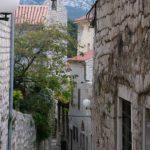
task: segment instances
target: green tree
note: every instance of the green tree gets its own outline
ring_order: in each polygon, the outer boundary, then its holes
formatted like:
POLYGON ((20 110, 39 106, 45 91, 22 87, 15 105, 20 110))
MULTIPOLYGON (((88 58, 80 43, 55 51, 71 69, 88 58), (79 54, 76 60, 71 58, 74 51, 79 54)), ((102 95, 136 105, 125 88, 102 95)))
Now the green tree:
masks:
MULTIPOLYGON (((68 34, 75 40, 73 41, 77 41, 77 26, 72 20, 68 20, 68 26, 67 30, 68 28, 68 34)), ((71 57, 76 56, 77 52, 77 45, 76 48, 72 42, 69 42, 68 45, 68 55, 67 53, 68 57, 71 57)))
POLYGON ((52 124, 54 123, 54 110, 53 112, 55 101, 53 99, 53 93, 50 89, 46 88, 48 89, 42 89, 39 91, 32 92, 32 94, 29 94, 22 104, 21 105, 20 107, 22 112, 27 113, 33 114, 32 115, 34 119, 37 131, 37 141, 39 142, 49 137, 52 132, 53 128, 52 124), (51 116, 48 115, 51 114, 51 116), (52 118, 49 118, 50 117, 52 118))
POLYGON ((51 131, 52 122, 54 115, 52 117, 52 110, 54 109, 55 99, 60 100, 65 103, 69 101, 71 94, 72 87, 70 83, 71 83, 71 79, 69 75, 67 75, 66 68, 66 63, 65 58, 66 58, 69 46, 67 46, 67 43, 71 43, 74 44, 74 40, 68 35, 65 28, 61 26, 53 26, 45 27, 41 25, 34 28, 26 24, 18 27, 16 36, 15 41, 15 59, 14 86, 15 90, 20 90, 23 96, 23 99, 20 104, 20 108, 19 109, 23 112, 32 114, 36 124, 37 129, 38 141, 45 139, 50 135, 51 131))
POLYGON ((14 90, 13 95, 14 100, 13 98, 14 102, 13 100, 13 107, 17 110, 21 109, 20 108, 20 105, 23 99, 23 95, 21 91, 17 90, 14 90))

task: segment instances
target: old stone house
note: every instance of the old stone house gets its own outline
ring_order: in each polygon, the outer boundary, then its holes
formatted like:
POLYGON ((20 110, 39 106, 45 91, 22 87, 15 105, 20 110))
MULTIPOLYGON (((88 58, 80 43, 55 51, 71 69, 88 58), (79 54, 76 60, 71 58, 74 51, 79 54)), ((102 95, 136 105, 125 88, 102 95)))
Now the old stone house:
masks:
POLYGON ((76 24, 78 28, 77 27, 78 31, 76 32, 78 32, 77 36, 79 37, 77 37, 78 43, 78 54, 86 52, 88 50, 93 50, 94 34, 94 28, 91 28, 89 21, 86 17, 87 16, 81 16, 81 17, 76 19, 74 23, 76 24))
POLYGON ((15 13, 16 19, 16 24, 29 23, 31 25, 40 25, 38 24, 51 25, 58 24, 65 25, 66 27, 67 23, 67 11, 62 0, 56 0, 55 7, 52 5, 52 1, 51 0, 47 0, 41 5, 24 5, 24 4, 19 6, 15 13))
POLYGON ((150 75, 150 0, 121 0, 123 1, 115 0, 97 0, 91 11, 96 16, 92 19, 96 29, 95 34, 95 49, 94 72, 94 102, 92 108, 93 136, 93 150, 150 150, 150 75))
POLYGON ((93 67, 93 51, 89 51, 82 54, 85 56, 81 56, 79 55, 69 60, 71 70, 71 75, 76 76, 74 80, 76 84, 75 85, 73 92, 72 99, 70 103, 68 116, 69 120, 69 150, 91 150, 91 134, 92 136, 91 129, 91 113, 90 109, 86 109, 84 105, 83 104, 83 100, 86 99, 92 100, 92 77, 93 73, 91 68, 93 67))
POLYGON ((48 24, 58 24, 67 25, 68 16, 67 15, 67 10, 65 6, 64 5, 64 0, 56 0, 55 3, 55 7, 52 7, 52 1, 50 0, 46 0, 44 4, 45 6, 46 4, 49 8, 48 17, 47 15, 48 24))
POLYGON ((93 48, 94 30, 93 28, 90 28, 90 24, 87 19, 86 16, 84 16, 79 18, 74 22, 77 24, 78 28, 78 55, 68 60, 71 69, 70 74, 74 76, 75 77, 74 82, 76 83, 72 94, 72 98, 69 107, 69 111, 68 115, 69 121, 69 145, 68 149, 71 150, 92 150, 91 147, 92 146, 91 139, 92 135, 91 128, 91 110, 88 108, 87 110, 83 104, 84 99, 90 99, 88 100, 92 101, 92 91, 93 71, 93 61, 94 53, 92 49, 93 48))

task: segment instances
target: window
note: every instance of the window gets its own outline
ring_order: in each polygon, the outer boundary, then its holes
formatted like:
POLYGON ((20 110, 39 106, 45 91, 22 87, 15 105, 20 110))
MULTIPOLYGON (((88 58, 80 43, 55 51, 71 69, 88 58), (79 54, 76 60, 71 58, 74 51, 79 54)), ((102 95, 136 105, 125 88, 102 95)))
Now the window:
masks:
POLYGON ((76 138, 76 130, 74 125, 73 127, 73 138, 74 142, 76 138))
POLYGON ((74 126, 73 127, 73 140, 78 142, 78 128, 74 126))
POLYGON ((53 10, 57 10, 57 0, 52 0, 51 10, 52 9, 53 10))
POLYGON ((132 141, 131 126, 131 103, 125 100, 122 100, 122 150, 132 150, 132 141))
POLYGON ((145 150, 150 150, 150 109, 146 109, 145 114, 145 150))
POLYGON ((82 120, 81 127, 81 131, 85 132, 83 131, 85 131, 84 122, 82 120))
POLYGON ((87 81, 87 77, 86 72, 87 72, 86 63, 84 66, 84 80, 87 81))
POLYGON ((80 103, 81 95, 81 91, 82 90, 78 89, 78 109, 80 109, 80 103))
POLYGON ((74 149, 73 148, 73 144, 72 135, 72 130, 70 130, 70 136, 69 134, 70 138, 70 150, 74 149))
POLYGON ((88 26, 88 32, 90 32, 90 26, 88 26))
POLYGON ((85 135, 82 133, 80 133, 80 146, 81 150, 85 150, 85 135))
POLYGON ((85 148, 85 134, 84 136, 85 129, 84 122, 82 120, 81 127, 80 140, 80 146, 81 150, 85 150, 86 146, 85 148))
POLYGON ((86 135, 86 150, 88 150, 88 137, 86 135))
POLYGON ((71 106, 73 106, 74 93, 73 89, 71 92, 71 106))
POLYGON ((76 140, 78 143, 78 128, 76 128, 76 140))
POLYGON ((60 105, 58 102, 58 131, 62 130, 60 129, 61 127, 61 120, 60 122, 61 118, 60 105))
POLYGON ((90 43, 88 43, 87 46, 87 50, 90 50, 90 43))

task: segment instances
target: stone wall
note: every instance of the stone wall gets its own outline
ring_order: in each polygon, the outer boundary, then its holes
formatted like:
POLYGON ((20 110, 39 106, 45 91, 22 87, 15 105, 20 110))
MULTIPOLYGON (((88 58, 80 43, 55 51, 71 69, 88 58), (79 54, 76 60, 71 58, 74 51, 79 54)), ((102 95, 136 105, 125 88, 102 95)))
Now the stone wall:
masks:
POLYGON ((15 150, 35 150, 36 148, 36 131, 34 122, 32 116, 27 114, 23 114, 19 112, 14 111, 13 114, 13 119, 12 136, 12 149, 15 150))
POLYGON ((118 128, 120 127, 119 122, 118 109, 119 97, 123 98, 131 102, 132 134, 132 149, 137 150, 146 149, 144 143, 145 145, 144 132, 145 132, 144 125, 144 111, 147 106, 149 109, 150 79, 150 9, 150 1, 148 0, 97 0, 96 7, 96 18, 97 20, 96 25, 95 48, 94 77, 94 99, 92 115, 93 125, 93 150, 121 150, 122 148, 120 146, 119 139, 123 138, 119 134, 118 128))
MULTIPOLYGON (((11 32, 11 28, 10 21, 0 21, 0 150, 7 150, 8 140, 8 129, 9 109, 9 93, 10 67, 10 48, 11 36, 10 38, 11 32)), ((32 117, 29 115, 25 115, 18 112, 14 112, 13 125, 13 135, 12 140, 13 138, 12 150, 34 150, 35 143, 36 137, 36 133, 34 123, 32 117)))
POLYGON ((49 11, 47 16, 48 22, 48 24, 52 25, 57 24, 61 24, 65 26, 67 25, 67 18, 68 20, 67 14, 67 10, 65 6, 64 7, 64 3, 63 0, 57 0, 57 6, 56 10, 52 10, 52 1, 50 0, 46 0, 44 3, 44 4, 49 5, 49 11))
POLYGON ((0 21, 0 149, 2 150, 6 150, 7 148, 7 143, 8 127, 8 123, 9 105, 9 67, 10 63, 9 59, 10 55, 10 22, 0 21))

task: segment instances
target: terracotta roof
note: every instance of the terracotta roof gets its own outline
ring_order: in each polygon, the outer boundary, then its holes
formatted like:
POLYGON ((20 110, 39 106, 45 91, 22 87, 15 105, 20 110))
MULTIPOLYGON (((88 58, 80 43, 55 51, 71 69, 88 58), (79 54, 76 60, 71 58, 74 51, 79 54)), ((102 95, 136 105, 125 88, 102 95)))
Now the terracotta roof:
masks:
POLYGON ((21 24, 26 22, 27 23, 33 24, 34 25, 44 23, 46 19, 46 17, 48 13, 48 6, 44 5, 20 5, 16 11, 15 10, 16 24, 21 24))
MULTIPOLYGON (((73 22, 77 24, 83 22, 88 22, 89 21, 86 15, 84 16, 82 16, 76 19, 76 20, 73 22)), ((90 20, 92 17, 93 16, 90 16, 90 20)))
POLYGON ((75 61, 82 62, 90 59, 94 57, 94 51, 90 50, 91 51, 88 51, 84 53, 82 54, 84 55, 78 55, 68 60, 71 61, 75 61))

